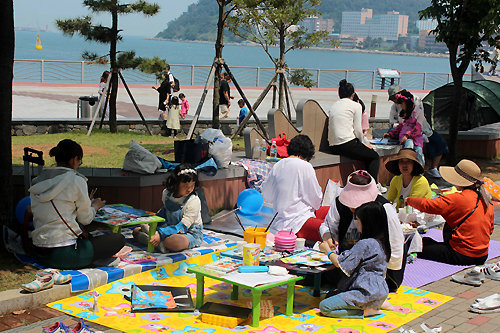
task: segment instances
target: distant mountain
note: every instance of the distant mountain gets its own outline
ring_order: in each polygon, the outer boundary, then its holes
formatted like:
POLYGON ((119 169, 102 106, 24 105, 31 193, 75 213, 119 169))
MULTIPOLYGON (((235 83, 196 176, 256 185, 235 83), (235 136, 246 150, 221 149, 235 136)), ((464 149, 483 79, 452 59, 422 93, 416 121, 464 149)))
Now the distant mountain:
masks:
MULTIPOLYGON (((188 40, 195 40, 214 41, 216 38, 216 34, 218 15, 218 6, 215 0, 199 0, 198 2, 189 6, 187 11, 176 19, 169 22, 166 29, 157 34, 157 38, 188 40)), ((408 0, 397 2, 390 0, 352 0, 348 1, 344 0, 323 0, 320 7, 323 12, 323 17, 335 19, 336 25, 336 30, 339 31, 343 11, 359 11, 363 8, 370 8, 374 10, 374 14, 381 14, 391 11, 397 11, 402 14, 409 15, 409 32, 414 32, 414 23, 418 18, 418 11, 430 6, 430 0, 408 0)), ((237 41, 241 40, 228 32, 225 35, 225 41, 237 41)))

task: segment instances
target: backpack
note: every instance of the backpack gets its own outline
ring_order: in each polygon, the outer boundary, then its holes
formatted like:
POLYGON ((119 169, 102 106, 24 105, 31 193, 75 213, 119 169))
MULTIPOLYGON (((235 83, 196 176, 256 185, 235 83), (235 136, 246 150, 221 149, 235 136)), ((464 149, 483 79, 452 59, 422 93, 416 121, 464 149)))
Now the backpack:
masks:
POLYGON ((172 76, 174 80, 173 92, 177 92, 180 91, 180 85, 179 81, 176 77, 172 75, 172 76))

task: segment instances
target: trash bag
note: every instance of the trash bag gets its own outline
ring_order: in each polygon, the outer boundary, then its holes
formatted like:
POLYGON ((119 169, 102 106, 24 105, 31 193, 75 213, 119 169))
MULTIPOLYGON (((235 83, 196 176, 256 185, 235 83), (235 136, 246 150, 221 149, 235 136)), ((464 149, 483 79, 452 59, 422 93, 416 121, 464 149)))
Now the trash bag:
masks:
POLYGON ((215 158, 218 168, 227 168, 231 160, 232 152, 232 141, 223 134, 221 130, 209 128, 204 131, 201 135, 201 138, 207 140, 210 144, 209 150, 209 154, 215 158))
POLYGON ((134 172, 142 174, 153 174, 157 172, 164 172, 166 171, 163 166, 159 159, 152 153, 145 148, 140 145, 132 139, 129 146, 129 150, 125 156, 122 169, 128 171, 134 172))

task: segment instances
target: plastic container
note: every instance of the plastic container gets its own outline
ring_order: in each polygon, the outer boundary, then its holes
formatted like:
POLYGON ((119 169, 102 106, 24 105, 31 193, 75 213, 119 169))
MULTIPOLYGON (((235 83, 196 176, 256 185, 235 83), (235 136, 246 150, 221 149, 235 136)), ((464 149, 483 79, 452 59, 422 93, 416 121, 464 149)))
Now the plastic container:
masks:
POLYGON ((266 237, 269 232, 269 231, 266 232, 264 227, 258 227, 256 228, 248 228, 244 230, 244 240, 248 243, 255 243, 259 244, 263 249, 265 246, 266 237))
POLYGON ((264 201, 262 194, 258 191, 254 189, 246 189, 241 192, 238 196, 237 201, 237 205, 239 212, 243 215, 254 215, 258 213, 261 209, 263 205, 264 201))
POLYGON ((252 159, 258 160, 261 159, 261 152, 260 141, 259 139, 255 139, 255 142, 252 151, 252 159))
POLYGON ((265 161, 267 156, 267 145, 265 140, 263 139, 261 139, 260 148, 260 159, 265 161))
POLYGON ((270 148, 270 158, 277 158, 277 148, 276 141, 273 140, 270 148))
POLYGON ((292 232, 287 230, 283 230, 276 233, 275 238, 275 247, 276 251, 283 252, 287 251, 290 252, 294 252, 296 244, 297 236, 292 232))
POLYGON ((258 266, 259 264, 259 260, 261 249, 260 244, 252 243, 243 246, 243 265, 246 266, 258 266))

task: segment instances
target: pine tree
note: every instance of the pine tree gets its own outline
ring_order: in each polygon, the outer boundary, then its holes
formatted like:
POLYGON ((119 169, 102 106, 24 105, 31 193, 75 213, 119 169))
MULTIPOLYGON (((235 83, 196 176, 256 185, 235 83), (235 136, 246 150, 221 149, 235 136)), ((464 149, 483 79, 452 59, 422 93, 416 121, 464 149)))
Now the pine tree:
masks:
MULTIPOLYGON (((135 52, 123 52, 117 60, 117 42, 122 39, 118 25, 118 19, 119 15, 135 13, 141 13, 147 16, 152 16, 158 13, 160 8, 158 4, 145 2, 147 1, 138 0, 128 3, 120 3, 120 0, 84 0, 83 5, 89 8, 92 12, 99 13, 111 13, 112 23, 111 27, 100 25, 94 25, 91 15, 72 19, 56 20, 56 25, 64 34, 73 36, 76 32, 87 40, 110 45, 109 58, 112 73, 110 85, 109 114, 109 123, 111 133, 117 133, 116 112, 116 103, 118 84, 118 72, 119 68, 136 68, 139 64, 141 59, 134 59, 135 52)), ((84 58, 92 60, 99 57, 95 54, 84 53, 84 58)))

